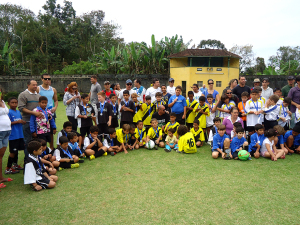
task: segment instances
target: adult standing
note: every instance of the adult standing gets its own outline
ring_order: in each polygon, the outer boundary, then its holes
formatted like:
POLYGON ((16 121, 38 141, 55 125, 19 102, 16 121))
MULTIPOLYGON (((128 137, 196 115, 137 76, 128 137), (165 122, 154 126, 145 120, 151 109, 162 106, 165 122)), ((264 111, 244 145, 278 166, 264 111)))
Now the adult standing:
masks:
POLYGON ((225 88, 230 88, 232 91, 238 84, 238 83, 237 79, 234 79, 230 80, 230 81, 228 85, 229 85, 229 86, 225 88))
POLYGON ((220 101, 220 97, 219 92, 215 90, 213 84, 214 86, 214 81, 211 79, 209 79, 208 82, 208 90, 203 92, 202 95, 203 96, 207 97, 208 94, 212 94, 213 96, 213 102, 216 103, 220 101))
POLYGON ((132 90, 132 82, 129 78, 127 81, 126 79, 126 88, 121 90, 119 93, 118 98, 118 102, 119 106, 122 100, 123 102, 124 100, 123 94, 124 90, 128 90, 129 92, 129 100, 131 100, 131 94, 135 92, 132 90))
POLYGON ((0 97, 0 188, 5 186, 2 182, 12 181, 12 179, 10 178, 5 178, 3 177, 2 168, 2 162, 4 154, 8 145, 9 139, 9 137, 11 133, 11 122, 8 115, 9 111, 5 103, 2 99, 2 94, 0 97))
POLYGON ((168 107, 172 109, 170 110, 176 114, 176 121, 181 124, 184 125, 185 123, 186 113, 186 109, 187 105, 186 100, 181 94, 182 90, 182 87, 177 85, 175 95, 171 96, 168 103, 168 107))
POLYGON ((169 80, 169 86, 167 86, 167 93, 171 94, 171 96, 175 95, 175 91, 174 80, 175 79, 171 78, 169 80))
POLYGON ((116 94, 114 90, 111 90, 110 86, 110 82, 109 81, 105 81, 104 83, 104 87, 105 89, 103 91, 105 94, 106 95, 105 100, 106 102, 111 103, 110 99, 110 95, 113 93, 114 94, 116 94))
POLYGON ((230 137, 232 136, 231 133, 233 130, 233 124, 236 122, 240 122, 243 128, 244 128, 244 124, 242 119, 239 117, 238 116, 239 112, 237 107, 233 107, 230 109, 230 113, 231 115, 227 117, 223 120, 223 123, 226 127, 226 134, 230 136, 230 137))
POLYGON ((151 96, 151 103, 152 103, 156 100, 155 95, 158 92, 162 92, 160 86, 159 80, 156 78, 154 78, 152 82, 153 86, 153 87, 148 88, 146 92, 146 96, 149 96, 147 95, 151 96))
POLYGON ((27 89, 18 95, 18 108, 20 111, 23 119, 26 123, 27 124, 23 124, 23 130, 25 146, 24 152, 26 157, 28 155, 27 148, 28 143, 32 140, 32 134, 30 130, 30 119, 31 115, 35 115, 36 117, 43 118, 44 114, 41 112, 33 112, 33 108, 34 109, 39 106, 39 100, 40 94, 36 92, 37 88, 37 82, 34 80, 29 80, 27 83, 27 89))
POLYGON ((261 96, 265 98, 266 100, 267 101, 272 94, 273 96, 273 89, 269 87, 269 79, 267 78, 263 78, 262 83, 262 91, 261 96))
POLYGON ((199 101, 200 96, 202 96, 202 92, 200 90, 198 86, 199 85, 195 83, 195 85, 194 83, 192 87, 194 95, 194 101, 195 99, 198 103, 199 101))
POLYGON ((299 74, 296 78, 296 81, 298 85, 295 87, 291 88, 288 94, 288 97, 290 97, 292 101, 291 100, 291 105, 290 110, 292 113, 292 117, 291 121, 290 128, 293 128, 295 125, 295 116, 296 108, 300 109, 300 76, 299 74))
POLYGON ((282 94, 284 98, 288 96, 289 91, 295 86, 295 77, 293 76, 288 76, 288 84, 286 85, 281 89, 282 93, 282 94))
POLYGON ((77 125, 78 127, 77 120, 75 117, 75 111, 76 107, 80 105, 81 99, 80 94, 78 91, 78 86, 76 82, 71 82, 68 87, 68 91, 65 94, 63 100, 64 105, 67 106, 66 109, 66 114, 68 118, 68 119, 72 124, 72 130, 78 131, 77 130, 77 125))
POLYGON ((202 92, 209 90, 207 89, 205 84, 203 84, 203 85, 200 89, 201 92, 204 93, 202 92))
MULTIPOLYGON (((56 116, 55 112, 56 112, 58 105, 57 90, 51 86, 51 78, 49 74, 44 74, 41 76, 42 84, 37 87, 37 93, 38 93, 42 96, 43 96, 47 97, 48 101, 47 108, 51 110, 52 116, 55 120, 56 116)), ((54 148, 53 143, 53 130, 51 126, 51 133, 50 137, 51 137, 50 147, 53 151, 54 148)))
POLYGON ((166 113, 166 110, 164 106, 163 105, 159 105, 158 107, 158 111, 153 114, 152 117, 152 118, 156 118, 158 122, 158 125, 162 130, 164 132, 165 125, 169 122, 170 119, 169 114, 166 113))
POLYGON ((260 86, 260 79, 259 78, 255 78, 253 82, 253 88, 252 86, 251 91, 255 88, 255 87, 260 86))
POLYGON ((134 82, 134 86, 133 91, 137 93, 138 97, 137 96, 138 101, 140 101, 144 103, 145 102, 146 90, 142 85, 141 87, 141 80, 139 79, 135 79, 134 82))
POLYGON ((97 81, 97 77, 96 75, 92 75, 90 79, 91 83, 92 83, 89 95, 91 104, 97 104, 98 102, 98 96, 97 94, 102 91, 102 87, 101 86, 97 81))
POLYGON ((241 94, 244 92, 248 92, 250 96, 250 91, 251 91, 249 86, 246 86, 246 80, 245 76, 241 76, 239 79, 239 85, 238 85, 232 90, 233 94, 235 94, 239 99, 239 101, 243 101, 241 99, 241 94))

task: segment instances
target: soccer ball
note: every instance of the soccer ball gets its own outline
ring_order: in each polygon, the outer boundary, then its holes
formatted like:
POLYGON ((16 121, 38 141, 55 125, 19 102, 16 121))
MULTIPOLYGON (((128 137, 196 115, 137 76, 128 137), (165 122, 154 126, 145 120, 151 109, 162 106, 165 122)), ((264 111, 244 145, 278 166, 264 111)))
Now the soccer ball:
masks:
POLYGON ((149 149, 153 149, 155 145, 154 141, 150 140, 148 140, 150 141, 146 143, 146 148, 149 149))
POLYGON ((250 157, 250 153, 245 150, 241 150, 240 152, 239 150, 238 157, 239 159, 243 161, 249 160, 247 159, 250 157))

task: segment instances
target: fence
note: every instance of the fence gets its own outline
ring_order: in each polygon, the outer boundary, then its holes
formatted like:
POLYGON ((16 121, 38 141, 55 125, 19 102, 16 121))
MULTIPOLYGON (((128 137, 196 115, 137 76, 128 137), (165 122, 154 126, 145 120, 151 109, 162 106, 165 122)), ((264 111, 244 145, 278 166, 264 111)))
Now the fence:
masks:
POLYGON ((289 76, 283 75, 251 75, 246 75, 246 81, 247 79, 246 85, 250 87, 253 87, 253 82, 255 78, 259 78, 262 83, 262 78, 268 78, 270 84, 268 85, 272 88, 281 88, 287 85, 287 77, 289 76))

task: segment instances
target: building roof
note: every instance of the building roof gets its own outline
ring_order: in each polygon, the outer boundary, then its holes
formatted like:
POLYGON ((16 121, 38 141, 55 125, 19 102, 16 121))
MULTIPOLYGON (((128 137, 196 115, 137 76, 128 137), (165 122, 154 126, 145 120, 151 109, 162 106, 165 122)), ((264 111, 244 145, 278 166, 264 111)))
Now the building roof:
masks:
POLYGON ((230 57, 242 59, 240 58, 243 58, 238 55, 230 52, 226 50, 216 49, 187 49, 178 53, 173 54, 167 57, 170 58, 177 58, 194 57, 230 57))

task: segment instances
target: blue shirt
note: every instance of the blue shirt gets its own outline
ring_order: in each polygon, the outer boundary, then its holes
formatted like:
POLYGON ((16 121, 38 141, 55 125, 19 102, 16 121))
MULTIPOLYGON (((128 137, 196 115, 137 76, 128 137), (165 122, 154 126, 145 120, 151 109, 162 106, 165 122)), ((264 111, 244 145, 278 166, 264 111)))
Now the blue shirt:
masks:
POLYGON ((73 150, 74 153, 76 149, 80 152, 81 155, 82 153, 82 152, 80 148, 79 147, 78 142, 75 142, 74 144, 70 142, 68 143, 69 147, 73 150))
POLYGON ((281 136, 278 136, 278 142, 276 146, 276 147, 280 147, 281 144, 284 144, 284 139, 283 135, 279 135, 281 136))
POLYGON ((162 100, 163 100, 167 103, 168 103, 170 98, 172 95, 169 93, 165 94, 167 95, 162 96, 162 100))
POLYGON ((179 114, 184 112, 184 107, 186 107, 187 106, 186 99, 181 95, 178 96, 174 95, 169 98, 168 104, 172 103, 176 97, 178 97, 177 101, 175 103, 172 107, 171 109, 173 113, 179 114))
POLYGON ((206 88, 202 88, 204 87, 200 88, 200 90, 203 94, 203 92, 209 90, 206 88))
POLYGON ((244 142, 248 141, 246 140, 243 136, 240 140, 237 136, 233 138, 230 145, 231 151, 233 153, 238 149, 243 146, 244 142))
MULTIPOLYGON (((11 134, 9 138, 9 140, 14 140, 24 138, 23 131, 23 125, 20 123, 12 125, 11 126, 11 134)), ((9 109, 9 113, 8 115, 12 123, 13 122, 17 121, 22 120, 22 117, 20 111, 18 110, 14 111, 16 110, 9 109)))
POLYGON ((225 134, 221 137, 219 133, 217 133, 213 138, 213 146, 212 151, 218 149, 216 148, 223 149, 224 145, 224 141, 226 137, 227 138, 229 139, 229 136, 225 134))
POLYGON ((258 149, 255 147, 254 147, 258 141, 259 143, 259 145, 262 146, 262 144, 265 138, 264 134, 260 135, 260 137, 257 133, 253 133, 255 134, 252 134, 250 138, 250 142, 248 150, 248 152, 255 151, 258 149))
MULTIPOLYGON (((298 136, 294 136, 294 141, 293 145, 295 146, 299 146, 300 144, 300 134, 296 135, 298 136)), ((288 137, 292 135, 292 130, 288 131, 285 133, 283 140, 284 138, 284 143, 287 142, 288 137)))
MULTIPOLYGON (((215 89, 212 95, 213 95, 213 103, 215 103, 216 96, 220 93, 217 91, 215 89)), ((201 93, 204 94, 206 98, 207 98, 208 93, 209 95, 208 90, 205 91, 201 93)), ((207 99, 206 101, 208 103, 207 99)))
POLYGON ((43 96, 47 97, 48 101, 47 107, 48 109, 52 109, 53 107, 53 100, 54 92, 52 87, 50 86, 48 90, 44 89, 41 84, 39 87, 39 93, 42 97, 43 96))

